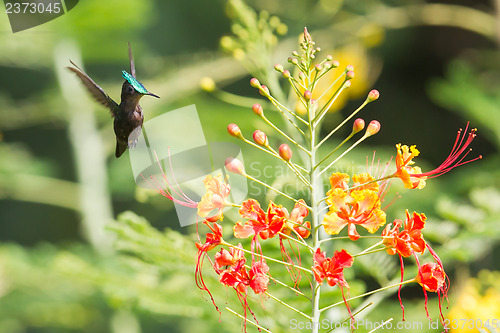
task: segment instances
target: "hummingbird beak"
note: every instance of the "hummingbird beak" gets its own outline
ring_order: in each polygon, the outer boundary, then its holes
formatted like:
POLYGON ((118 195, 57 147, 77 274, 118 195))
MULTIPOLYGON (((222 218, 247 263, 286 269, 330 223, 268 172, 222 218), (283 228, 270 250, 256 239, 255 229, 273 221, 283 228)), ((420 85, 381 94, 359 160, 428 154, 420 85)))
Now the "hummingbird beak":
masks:
POLYGON ((152 96, 157 98, 161 98, 160 97, 150 92, 149 91, 146 95, 152 96))

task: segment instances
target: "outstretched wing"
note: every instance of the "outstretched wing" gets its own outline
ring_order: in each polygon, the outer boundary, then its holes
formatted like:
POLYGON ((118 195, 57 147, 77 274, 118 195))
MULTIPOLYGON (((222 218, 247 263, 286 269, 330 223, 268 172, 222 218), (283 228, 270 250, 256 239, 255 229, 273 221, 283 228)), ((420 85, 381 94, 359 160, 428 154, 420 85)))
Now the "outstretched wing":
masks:
POLYGON ((66 67, 70 70, 76 74, 80 79, 94 98, 97 101, 109 109, 113 117, 118 113, 119 109, 118 104, 109 97, 100 86, 99 86, 82 70, 75 64, 70 60, 71 64, 77 68, 70 67, 66 67))
POLYGON ((135 79, 136 77, 135 65, 132 51, 130 42, 128 42, 129 54, 130 64, 130 68, 131 74, 135 79))

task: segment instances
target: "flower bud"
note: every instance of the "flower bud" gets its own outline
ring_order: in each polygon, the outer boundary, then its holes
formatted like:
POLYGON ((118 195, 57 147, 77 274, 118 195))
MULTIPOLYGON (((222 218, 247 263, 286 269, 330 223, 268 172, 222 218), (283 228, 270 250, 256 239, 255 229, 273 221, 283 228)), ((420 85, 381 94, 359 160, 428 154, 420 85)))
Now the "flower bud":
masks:
POLYGON ((333 61, 332 64, 333 68, 335 68, 339 67, 340 64, 339 63, 337 60, 333 61))
POLYGON ((211 92, 215 90, 216 86, 215 82, 212 78, 208 77, 203 77, 200 81, 200 85, 201 89, 207 92, 211 92))
POLYGON ((344 88, 349 88, 351 85, 351 81, 349 80, 344 83, 344 88))
POLYGON ((363 119, 359 118, 355 120, 353 126, 353 133, 357 133, 364 129, 365 125, 365 121, 363 119))
POLYGON ((327 55, 326 59, 328 60, 326 61, 332 61, 333 59, 332 55, 327 55))
POLYGON ((355 76, 355 75, 354 71, 348 71, 346 74, 346 79, 348 79, 349 80, 354 78, 355 76))
POLYGON ((291 75, 289 70, 285 70, 283 71, 283 75, 285 78, 289 78, 291 75))
POLYGON ((323 65, 326 70, 330 69, 332 66, 333 65, 329 62, 325 62, 324 65, 323 65))
POLYGON ((297 51, 293 51, 292 54, 294 56, 298 56, 299 55, 297 51))
POLYGON ((284 160, 288 162, 291 158, 292 156, 292 152, 290 148, 287 144, 281 144, 279 147, 279 156, 284 160))
POLYGON ((297 58, 292 58, 291 61, 292 64, 297 65, 298 65, 298 61, 297 58))
POLYGON ((317 52, 321 52, 321 48, 320 47, 316 47, 315 51, 317 52))
POLYGON ((315 66, 315 70, 318 72, 320 72, 323 68, 324 67, 320 64, 318 64, 315 66))
POLYGON ((345 70, 347 71, 345 72, 354 71, 354 66, 350 65, 348 65, 345 70))
POLYGON ((374 101, 378 99, 380 94, 379 94, 378 90, 374 90, 376 89, 370 91, 367 97, 368 102, 370 102, 374 101))
POLYGON ((260 83, 258 79, 256 78, 252 78, 250 81, 250 85, 255 88, 259 88, 260 87, 260 83))
POLYGON ((231 157, 227 157, 225 161, 225 166, 226 168, 229 172, 241 175, 244 175, 245 173, 243 163, 239 160, 235 158, 231 157))
POLYGON ((256 130, 253 134, 253 138, 256 144, 260 145, 261 146, 268 146, 268 140, 267 136, 264 132, 260 130, 256 130))
POLYGON ((236 124, 232 123, 227 126, 227 130, 230 135, 237 138, 243 138, 240 128, 236 124))
POLYGON ((312 92, 308 90, 307 89, 304 93, 304 97, 308 102, 312 97, 312 92))
POLYGON ((372 120, 369 124, 366 130, 365 136, 370 136, 375 134, 380 131, 381 125, 377 120, 372 120))
POLYGON ((303 72, 300 72, 299 75, 299 79, 303 81, 305 80, 305 76, 303 72))
POLYGON ((306 60, 301 60, 301 65, 302 67, 306 67, 307 65, 308 64, 304 61, 306 60))
POLYGON ((262 84, 260 90, 259 88, 259 93, 263 96, 269 96, 269 88, 267 86, 263 85, 262 84))
POLYGON ((252 107, 253 112, 257 115, 262 116, 263 114, 263 110, 262 106, 258 103, 255 103, 252 107))
POLYGON ((276 64, 274 67, 276 71, 279 71, 277 72, 283 73, 284 69, 282 65, 280 64, 276 64))

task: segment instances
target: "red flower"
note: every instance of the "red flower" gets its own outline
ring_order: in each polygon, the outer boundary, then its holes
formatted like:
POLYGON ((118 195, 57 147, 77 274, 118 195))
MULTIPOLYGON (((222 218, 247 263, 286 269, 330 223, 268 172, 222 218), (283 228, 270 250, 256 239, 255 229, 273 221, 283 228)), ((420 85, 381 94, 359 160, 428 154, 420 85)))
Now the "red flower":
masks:
POLYGON ((416 280, 426 291, 433 292, 438 292, 443 291, 446 287, 446 275, 443 269, 439 264, 435 263, 426 263, 420 267, 417 275, 416 280))
POLYGON ((213 233, 207 233, 206 236, 206 240, 204 244, 200 242, 195 243, 195 244, 199 251, 199 256, 201 252, 205 252, 209 251, 219 245, 220 245, 222 238, 222 227, 218 224, 214 222, 212 227, 206 219, 203 223, 207 225, 213 233))
POLYGON ((353 180, 355 181, 353 190, 348 190, 348 186, 349 176, 344 173, 335 173, 330 177, 330 181, 332 188, 327 193, 327 197, 326 201, 330 208, 329 212, 325 215, 323 223, 325 231, 329 234, 337 234, 346 226, 348 226, 348 235, 351 240, 357 240, 360 236, 355 228, 357 224, 367 229, 371 233, 373 233, 386 222, 386 215, 381 209, 381 201, 378 194, 379 188, 378 184, 374 182, 369 184, 366 183, 374 180, 369 174, 354 175, 353 180))
POLYGON ((295 205, 288 218, 288 212, 283 208, 286 214, 287 220, 283 229, 283 233, 289 235, 293 229, 300 237, 305 238, 309 237, 311 225, 309 221, 304 222, 304 218, 308 216, 309 211, 307 208, 303 199, 300 199, 295 205))
POLYGON ((243 202, 239 212, 242 217, 249 220, 243 224, 241 222, 237 222, 233 228, 235 237, 240 238, 246 238, 253 235, 258 236, 263 240, 274 237, 279 232, 283 229, 287 216, 287 211, 281 206, 276 205, 271 201, 268 208, 267 214, 262 210, 259 203, 253 199, 249 199, 243 202))
POLYGON ((353 257, 349 253, 344 250, 339 251, 335 251, 333 258, 326 258, 326 253, 321 251, 319 247, 314 255, 314 265, 312 268, 316 281, 321 284, 326 277, 328 285, 332 286, 339 285, 342 287, 350 288, 344 277, 343 273, 343 269, 347 267, 351 267, 353 263, 353 257))
POLYGON ((267 274, 269 272, 269 268, 263 259, 254 263, 251 268, 249 274, 249 278, 250 282, 249 285, 256 294, 266 293, 269 281, 267 274))
POLYGON ((413 252, 422 253, 425 251, 426 245, 421 232, 425 225, 426 216, 423 213, 421 214, 414 212, 412 217, 406 209, 406 218, 404 225, 404 229, 399 233, 399 228, 403 225, 402 221, 398 219, 394 221, 392 230, 388 224, 382 233, 383 242, 387 247, 387 252, 391 255, 398 253, 404 257, 409 257, 413 252))
POLYGON ((221 249, 221 251, 216 253, 214 259, 216 269, 220 269, 225 266, 241 267, 245 264, 246 260, 244 256, 244 252, 243 252, 241 244, 238 244, 238 248, 230 247, 229 251, 225 249, 221 249))
POLYGON ((414 145, 409 148, 405 145, 397 144, 396 171, 393 176, 401 179, 406 187, 412 189, 417 188, 422 189, 425 185, 425 179, 437 177, 457 167, 482 158, 481 155, 473 159, 463 162, 465 158, 471 150, 468 146, 470 145, 476 136, 477 129, 471 129, 469 133, 466 135, 469 124, 468 122, 462 136, 462 128, 458 131, 454 145, 450 153, 443 163, 435 169, 427 172, 422 173, 419 167, 410 167, 414 163, 413 158, 419 155, 419 152, 414 145))
POLYGON ((208 175, 203 182, 204 182, 207 192, 202 198, 198 204, 198 215, 205 218, 211 222, 223 219, 222 210, 226 204, 226 200, 229 195, 230 191, 230 185, 226 184, 221 174, 219 174, 215 177, 208 175), (216 213, 210 217, 206 218, 209 213, 215 209, 217 209, 216 213))

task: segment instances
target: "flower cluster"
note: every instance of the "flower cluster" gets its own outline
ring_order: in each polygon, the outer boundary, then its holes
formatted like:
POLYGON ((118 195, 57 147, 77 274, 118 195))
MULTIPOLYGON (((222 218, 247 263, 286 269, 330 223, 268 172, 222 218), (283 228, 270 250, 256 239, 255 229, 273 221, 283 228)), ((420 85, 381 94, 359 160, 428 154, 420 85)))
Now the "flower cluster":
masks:
POLYGON ((285 103, 278 100, 268 87, 255 78, 249 82, 267 101, 266 106, 259 103, 252 105, 252 112, 277 133, 277 143, 261 129, 254 130, 252 140, 247 139, 238 125, 232 122, 226 129, 230 135, 280 161, 288 168, 308 194, 300 197, 285 192, 247 173, 242 162, 230 156, 226 160, 226 170, 252 181, 277 194, 280 200, 290 200, 290 205, 270 201, 262 205, 257 198, 248 198, 239 204, 228 200, 231 191, 230 178, 219 175, 205 177, 206 193, 198 204, 198 214, 209 229, 203 241, 196 243, 198 250, 198 263, 196 269, 197 286, 207 292, 215 305, 215 301, 203 278, 203 264, 207 259, 222 285, 234 288, 244 310, 244 322, 265 330, 258 322, 248 303, 249 288, 255 293, 277 301, 313 322, 319 322, 321 313, 337 304, 320 308, 320 293, 325 279, 328 286, 340 289, 351 320, 355 320, 346 293, 350 288, 343 271, 355 266, 355 257, 381 251, 399 256, 401 267, 401 282, 394 286, 386 286, 355 298, 397 286, 404 320, 404 308, 401 301, 401 286, 413 282, 421 285, 426 299, 425 308, 427 312, 427 292, 437 293, 439 298, 446 297, 449 283, 441 260, 424 239, 423 230, 427 221, 426 214, 406 211, 404 220, 396 219, 386 226, 387 215, 382 204, 390 183, 399 178, 407 189, 423 189, 427 181, 481 157, 465 160, 470 150, 469 146, 476 135, 476 129, 459 131, 450 154, 440 166, 424 173, 413 161, 420 153, 415 146, 397 144, 394 167, 388 163, 382 173, 372 173, 370 168, 367 172, 351 175, 337 171, 330 174, 328 191, 324 192, 323 182, 325 174, 337 162, 362 142, 380 131, 382 125, 374 119, 370 122, 363 134, 358 134, 365 129, 365 122, 361 117, 353 120, 351 133, 336 146, 330 148, 324 157, 319 149, 324 144, 368 104, 379 98, 379 92, 372 89, 361 106, 324 137, 320 138, 322 120, 339 94, 350 86, 355 75, 353 66, 347 66, 329 87, 337 87, 327 100, 313 97, 322 95, 322 91, 315 91, 318 81, 341 67, 330 55, 320 62, 316 60, 320 50, 305 29, 301 45, 302 53, 294 51, 288 61, 295 69, 287 69, 281 64, 276 64, 275 69, 289 85, 296 98, 292 103, 285 103), (283 286, 305 300, 306 307, 310 306, 309 315, 272 295, 272 289, 283 286), (356 241, 362 238, 378 240, 373 245, 357 254, 350 254, 345 249, 345 239, 356 241), (404 282, 404 258, 413 257, 418 267, 418 274, 413 278, 404 282), (268 105, 272 107, 282 115, 286 125, 280 128, 266 117, 268 105), (263 250, 263 242, 279 242, 281 258, 266 255, 263 250), (224 208, 238 207, 239 218, 233 223, 222 223, 224 208), (289 273, 291 281, 280 281, 271 273, 284 267, 289 273), (237 246, 223 239, 223 229, 227 227, 233 230, 226 238, 238 241, 237 246), (434 261, 420 264, 420 260, 427 249, 434 261), (326 252, 333 252, 329 244, 338 248, 330 258, 326 252), (303 274, 307 276, 307 284, 300 283, 303 274), (255 321, 247 319, 247 310, 251 313, 255 321), (245 248, 240 241, 250 246, 245 248), (325 233, 330 237, 322 239, 325 233), (357 136, 357 140, 347 146, 357 136))

